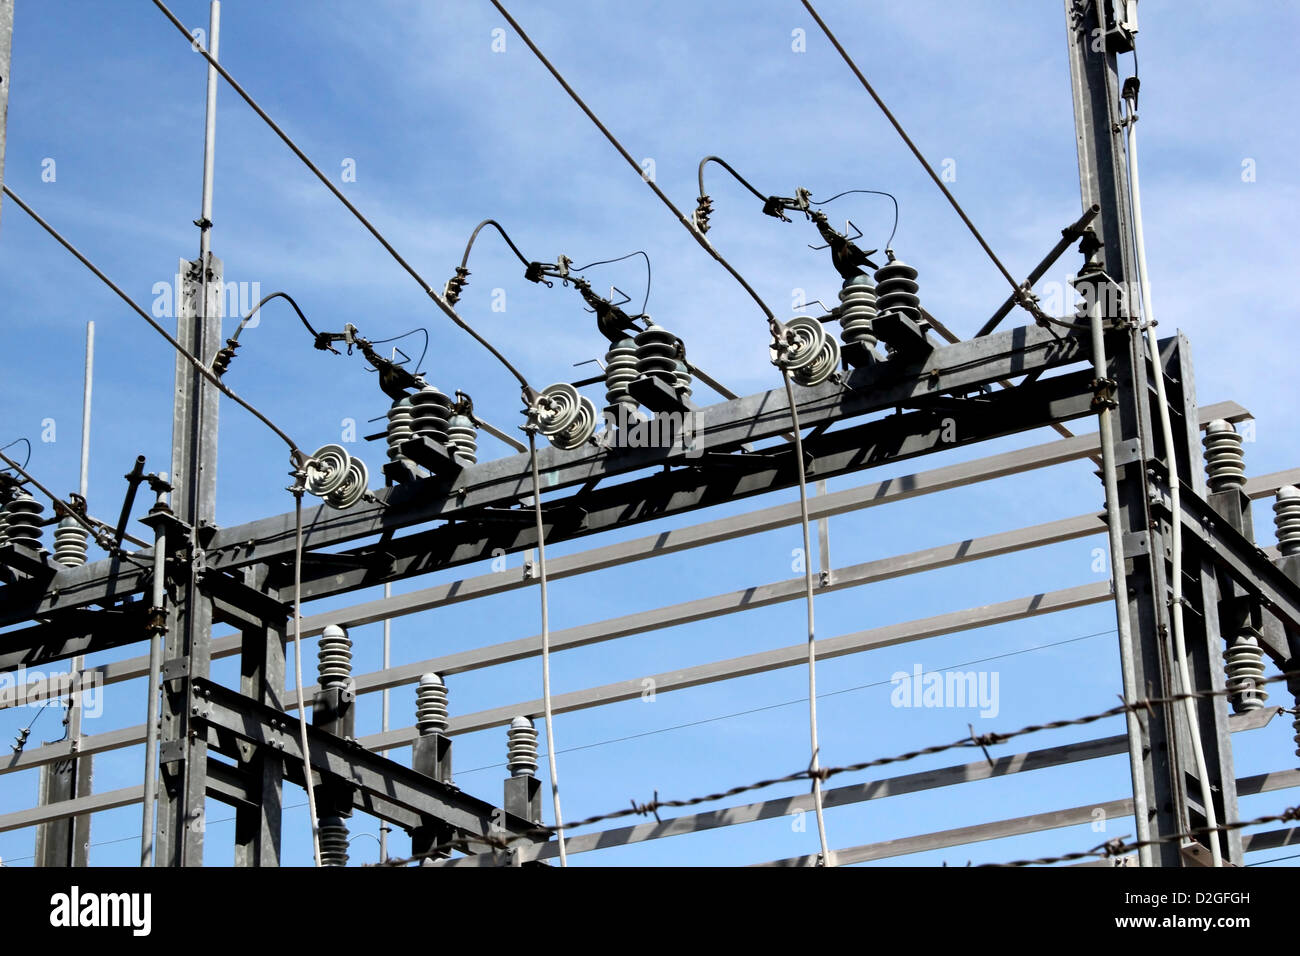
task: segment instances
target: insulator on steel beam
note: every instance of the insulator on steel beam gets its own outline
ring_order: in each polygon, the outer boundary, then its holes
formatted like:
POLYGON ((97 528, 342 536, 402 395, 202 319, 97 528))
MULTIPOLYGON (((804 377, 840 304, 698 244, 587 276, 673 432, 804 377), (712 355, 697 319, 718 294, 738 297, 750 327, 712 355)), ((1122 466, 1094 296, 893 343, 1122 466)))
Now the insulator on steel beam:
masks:
POLYGON ((466 415, 457 413, 452 415, 448 420, 447 433, 447 449, 455 456, 463 459, 472 464, 477 463, 477 428, 472 419, 466 415))
POLYGON ((329 867, 345 867, 348 862, 348 829, 345 821, 338 816, 321 817, 318 828, 318 837, 320 849, 321 865, 329 867))
POLYGON ((318 653, 318 669, 320 686, 324 689, 346 686, 352 674, 352 643, 343 627, 331 624, 326 626, 319 640, 318 653))
POLYGON ((794 381, 807 387, 819 385, 834 373, 839 362, 840 354, 839 344, 833 337, 826 334, 822 325, 817 319, 805 316, 798 316, 786 323, 784 329, 784 340, 775 342, 770 346, 770 356, 773 364, 789 372, 794 381))
POLYGON ((878 340, 873 331, 873 324, 878 314, 876 290, 869 275, 861 274, 845 280, 839 294, 841 305, 839 316, 844 357, 854 366, 869 364, 876 358, 874 350, 878 340))
POLYGON ((329 444, 317 449, 309 459, 304 468, 305 474, 304 486, 306 491, 323 499, 325 503, 338 510, 344 510, 353 506, 368 492, 368 470, 364 462, 350 454, 339 445, 329 444))
POLYGON ((1224 654, 1226 677, 1226 685, 1234 712, 1243 713, 1263 707, 1268 697, 1263 681, 1265 672, 1264 654, 1257 634, 1247 629, 1235 638, 1224 654))
POLYGON ((399 448, 401 444, 412 439, 414 435, 412 428, 412 406, 409 398, 404 398, 393 402, 387 414, 387 426, 386 437, 388 458, 393 461, 404 460, 399 448))
POLYGON ((1280 553, 1284 556, 1300 554, 1300 488, 1290 485, 1279 488, 1274 505, 1276 534, 1280 553))
POLYGON ((586 396, 580 395, 574 387, 567 383, 558 383, 546 387, 542 392, 535 407, 529 410, 535 417, 537 430, 557 448, 564 450, 572 450, 581 447, 593 436, 597 421, 595 406, 586 396))
POLYGON ((55 546, 53 556, 55 562, 70 567, 78 567, 86 564, 87 556, 88 531, 72 517, 66 517, 59 522, 54 534, 55 546))
POLYGON ((452 399, 430 385, 412 394, 410 398, 412 410, 412 431, 417 436, 424 436, 440 444, 446 445, 448 434, 448 424, 453 403, 452 399))
POLYGON ((887 251, 890 260, 875 272, 877 307, 878 313, 899 312, 919 324, 921 320, 920 300, 918 295, 917 270, 901 260, 894 258, 892 251, 887 251))
POLYGON ((417 732, 423 737, 436 733, 445 733, 449 726, 448 713, 448 693, 446 685, 436 673, 426 673, 421 677, 417 686, 417 700, 416 723, 417 732))
POLYGON ((513 719, 507 734, 508 742, 508 751, 507 770, 513 776, 535 776, 538 769, 538 733, 531 719, 523 716, 518 716, 513 719))
POLYGON ((1246 479, 1241 436, 1230 422, 1221 419, 1210 422, 1206 428, 1203 440, 1208 485, 1211 492, 1220 492, 1245 485, 1246 479))
POLYGON ((40 518, 45 506, 25 491, 19 488, 14 497, 4 506, 6 543, 10 545, 18 545, 37 551, 41 551, 41 529, 40 518))

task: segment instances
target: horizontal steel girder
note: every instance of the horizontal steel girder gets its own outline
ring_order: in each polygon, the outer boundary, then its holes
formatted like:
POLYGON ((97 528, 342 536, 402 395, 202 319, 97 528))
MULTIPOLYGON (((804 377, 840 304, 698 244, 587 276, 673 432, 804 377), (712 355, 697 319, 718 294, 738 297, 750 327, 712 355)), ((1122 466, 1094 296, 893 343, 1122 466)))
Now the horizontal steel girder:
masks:
MULTIPOLYGON (((1047 330, 1029 326, 936 350, 922 362, 906 365, 889 363, 853 372, 845 385, 830 381, 816 388, 798 390, 801 426, 812 428, 887 409, 928 402, 947 393, 971 391, 996 380, 1073 364, 1086 357, 1086 345, 1075 335, 1060 340, 1047 330)), ((470 466, 453 480, 431 477, 375 491, 375 499, 342 513, 324 505, 304 511, 306 549, 313 551, 442 519, 469 519, 485 508, 514 506, 532 494, 528 455, 518 455, 470 466)), ((16 582, 0 587, 0 626, 18 623, 62 609, 121 600, 143 589, 146 570, 128 563, 108 560, 60 571, 49 581, 16 582)), ((670 448, 599 448, 592 444, 570 452, 549 448, 538 451, 542 486, 551 491, 656 467, 692 465, 694 460, 680 444, 670 448)), ((730 452, 744 444, 781 435, 789 426, 789 409, 783 388, 701 408, 694 429, 697 445, 713 452, 730 452)), ((205 547, 205 567, 225 571, 252 564, 288 561, 294 551, 294 514, 290 512, 216 531, 205 547)), ((869 466, 870 462, 844 461, 846 471, 869 466)), ((1005 393, 1027 398, 1030 392, 1016 388, 1005 393)), ((703 495, 693 508, 713 503, 703 495)), ((838 431, 820 437, 832 440, 838 431)))

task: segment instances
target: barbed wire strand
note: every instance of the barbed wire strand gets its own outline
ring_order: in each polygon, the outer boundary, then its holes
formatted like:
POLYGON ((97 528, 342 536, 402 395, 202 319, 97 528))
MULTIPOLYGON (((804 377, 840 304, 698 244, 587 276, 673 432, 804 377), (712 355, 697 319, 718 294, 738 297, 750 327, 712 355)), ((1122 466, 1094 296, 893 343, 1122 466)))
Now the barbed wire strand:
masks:
MULTIPOLYGON (((962 748, 984 748, 1004 743, 1018 737, 1047 731, 1087 725, 1132 712, 1154 713, 1154 708, 1174 705, 1188 699, 1204 699, 1240 693, 1242 687, 1200 690, 1126 702, 1096 713, 1027 725, 1015 731, 970 734, 952 742, 927 746, 900 754, 876 758, 842 766, 818 769, 808 768, 785 775, 734 786, 720 791, 688 798, 662 799, 657 796, 645 803, 631 802, 631 806, 563 823, 564 830, 573 830, 634 815, 656 815, 660 809, 682 809, 784 784, 805 780, 819 779, 823 782, 835 776, 909 761, 922 757, 962 748)), ((507 837, 485 834, 464 836, 429 849, 424 853, 403 858, 395 858, 378 865, 401 866, 428 858, 442 857, 451 850, 462 849, 469 843, 483 843, 497 850, 507 850, 520 841, 543 842, 555 834, 557 828, 541 825, 523 830, 507 837)), ((1291 671, 1253 681, 1256 686, 1300 677, 1300 671, 1291 671)), ((1233 827, 1252 825, 1254 821, 1233 827)))

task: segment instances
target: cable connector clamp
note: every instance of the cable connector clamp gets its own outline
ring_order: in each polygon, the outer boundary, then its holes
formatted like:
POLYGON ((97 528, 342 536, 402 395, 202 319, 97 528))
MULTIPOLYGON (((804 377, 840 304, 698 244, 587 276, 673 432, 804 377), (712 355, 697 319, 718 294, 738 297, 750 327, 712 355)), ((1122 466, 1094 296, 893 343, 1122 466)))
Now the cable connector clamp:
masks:
POLYGON ((1117 393, 1117 382, 1113 379, 1107 378, 1105 379, 1094 379, 1088 384, 1093 391, 1094 395, 1091 405, 1092 411, 1099 411, 1103 409, 1115 409, 1118 404, 1115 397, 1117 393))

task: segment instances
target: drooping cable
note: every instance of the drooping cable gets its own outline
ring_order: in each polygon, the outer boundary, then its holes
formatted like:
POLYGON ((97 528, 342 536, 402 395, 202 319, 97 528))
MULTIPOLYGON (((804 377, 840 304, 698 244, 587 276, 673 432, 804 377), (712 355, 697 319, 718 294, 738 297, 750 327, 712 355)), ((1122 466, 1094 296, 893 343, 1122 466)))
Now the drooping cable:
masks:
POLYGON ((798 479, 804 560, 808 640, 809 721, 811 752, 810 772, 812 776, 814 805, 823 866, 834 866, 826 835, 820 768, 820 752, 817 713, 815 624, 814 615, 814 590, 811 561, 811 538, 806 478, 797 406, 789 370, 783 369, 782 374, 791 416, 798 479))
POLYGON ((462 269, 466 268, 471 250, 480 231, 486 226, 492 226, 501 236, 515 255, 526 268, 529 264, 529 260, 525 257, 500 224, 493 219, 485 219, 475 227, 466 245, 461 264, 462 269))
POLYGON ((298 709, 298 724, 303 763, 304 782, 307 795, 315 866, 321 867, 320 841, 307 729, 307 720, 303 688, 304 684, 303 676, 301 642, 301 573, 303 546, 302 527, 302 489, 294 489, 295 507, 294 605, 294 632, 295 686, 298 709))
POLYGON ((614 135, 600 120, 546 57, 499 0, 489 0, 575 103, 587 116, 616 150, 695 239, 703 249, 733 277, 758 305, 771 324, 776 321, 775 315, 752 287, 728 261, 718 252, 694 223, 677 208, 651 177, 645 176, 642 168, 614 135))
POLYGON ((550 644, 548 598, 548 587, 545 558, 544 526, 541 502, 541 489, 537 458, 535 429, 529 428, 528 433, 538 554, 539 585, 541 608, 541 654, 543 685, 543 704, 553 808, 561 867, 567 867, 567 860, 556 759, 555 754, 556 750, 553 726, 553 714, 550 683, 550 644))
MULTIPOLYGON (((20 437, 3 446, 0 446, 0 451, 3 451, 21 442, 25 444, 27 448, 27 454, 23 463, 24 468, 30 461, 32 450, 32 446, 30 440, 24 437, 20 437)), ((0 469, 1 472, 10 469, 0 469)))
POLYGON ((621 262, 638 255, 642 256, 645 260, 647 276, 645 293, 642 306, 639 314, 644 315, 647 307, 651 288, 652 276, 650 259, 644 250, 638 250, 621 257, 593 262, 579 267, 574 267, 574 271, 582 272, 593 267, 621 262))
POLYGON ((527 394, 532 390, 524 377, 504 355, 460 317, 452 307, 394 247, 388 240, 284 131, 214 57, 194 39, 184 25, 161 0, 153 0, 154 4, 183 35, 187 44, 204 57, 207 62, 272 130, 293 153, 372 235, 388 253, 419 285, 449 319, 488 351, 516 378, 527 394))
POLYGON ((249 412, 270 429, 289 446, 291 454, 296 463, 300 463, 303 454, 289 436, 265 415, 223 383, 220 378, 172 336, 146 311, 134 302, 120 287, 18 196, 5 184, 2 191, 61 245, 84 265, 139 315, 179 353, 196 371, 222 393, 249 412))
POLYGON ((430 339, 428 330, 423 327, 418 327, 395 336, 383 339, 375 340, 369 340, 371 345, 385 344, 394 342, 418 333, 422 333, 424 337, 424 342, 421 354, 419 359, 415 364, 414 374, 418 374, 428 351, 430 339))
POLYGON ((704 169, 707 164, 712 162, 722 167, 734 177, 737 181, 762 202, 766 202, 767 198, 751 184, 729 164, 724 160, 717 156, 710 155, 703 158, 698 167, 698 177, 699 195, 702 197, 706 195, 704 184, 704 169))
MULTIPOLYGON (((1136 88, 1132 102, 1125 98, 1120 101, 1129 105, 1127 120, 1127 141, 1128 181, 1142 312, 1153 378, 1155 382, 1160 425, 1168 468, 1171 513, 1171 538, 1170 609, 1172 633, 1182 693, 1193 690, 1185 642, 1183 611, 1183 558, 1180 480, 1164 372, 1161 362, 1146 259, 1142 218, 1136 132, 1136 88)), ((1206 822, 1210 829, 1208 840, 1213 867, 1223 866, 1220 843, 1217 832, 1217 819, 1195 701, 1189 697, 1184 701, 1194 760, 1196 764, 1206 822)))
POLYGON ((899 221, 899 205, 895 196, 889 192, 867 189, 850 189, 839 193, 825 200, 817 201, 809 197, 809 203, 821 206, 831 203, 845 195, 856 194, 867 194, 883 196, 891 200, 894 214, 892 228, 885 246, 886 249, 890 248, 896 233, 899 221))
POLYGON ((266 296, 242 319, 231 338, 237 341, 241 333, 253 316, 257 314, 266 303, 276 298, 281 298, 288 302, 300 319, 302 323, 315 340, 320 337, 293 298, 283 291, 276 291, 266 296))

